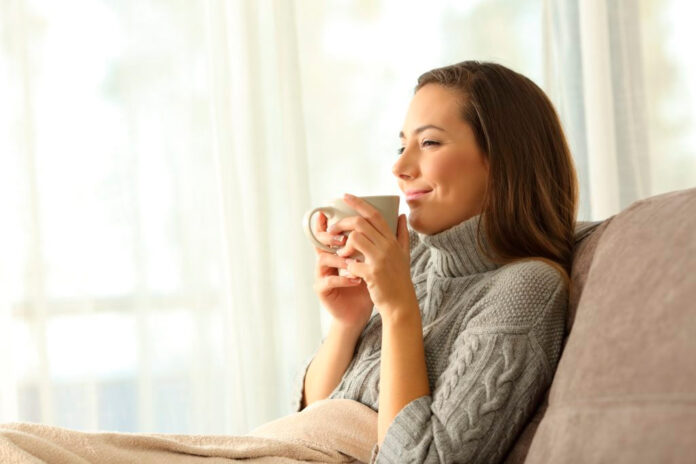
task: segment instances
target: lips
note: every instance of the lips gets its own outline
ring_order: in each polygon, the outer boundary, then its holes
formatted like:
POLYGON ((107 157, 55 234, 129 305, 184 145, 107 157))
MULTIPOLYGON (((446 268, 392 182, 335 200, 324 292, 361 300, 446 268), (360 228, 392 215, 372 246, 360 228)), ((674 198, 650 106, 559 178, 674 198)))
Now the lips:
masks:
POLYGON ((406 193, 406 197, 407 201, 412 200, 414 200, 423 196, 427 194, 433 190, 413 190, 411 191, 407 191, 406 193))

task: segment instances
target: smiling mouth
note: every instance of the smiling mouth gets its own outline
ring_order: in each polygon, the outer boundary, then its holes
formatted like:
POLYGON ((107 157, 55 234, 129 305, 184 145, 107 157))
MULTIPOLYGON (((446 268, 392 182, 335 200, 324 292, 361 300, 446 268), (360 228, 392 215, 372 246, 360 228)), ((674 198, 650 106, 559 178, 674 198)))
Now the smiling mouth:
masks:
POLYGON ((418 199, 428 194, 433 191, 426 191, 424 192, 420 192, 409 194, 406 196, 406 200, 409 201, 418 199))

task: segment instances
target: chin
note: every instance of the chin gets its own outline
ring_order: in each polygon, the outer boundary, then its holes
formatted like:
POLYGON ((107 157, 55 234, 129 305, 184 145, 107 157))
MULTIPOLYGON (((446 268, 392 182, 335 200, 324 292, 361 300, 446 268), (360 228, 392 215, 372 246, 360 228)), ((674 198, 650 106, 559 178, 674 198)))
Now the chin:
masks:
POLYGON ((411 213, 408 217, 408 223, 412 230, 419 233, 427 235, 431 235, 433 228, 419 218, 417 214, 411 213))

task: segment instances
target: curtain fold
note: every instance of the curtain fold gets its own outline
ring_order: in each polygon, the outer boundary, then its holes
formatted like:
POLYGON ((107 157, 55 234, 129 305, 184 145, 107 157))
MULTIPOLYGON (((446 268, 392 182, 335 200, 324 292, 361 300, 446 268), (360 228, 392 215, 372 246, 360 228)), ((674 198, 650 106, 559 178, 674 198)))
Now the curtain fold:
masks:
POLYGON ((557 107, 565 127, 578 172, 581 192, 579 218, 583 220, 600 220, 617 213, 638 199, 650 194, 650 162, 642 59, 639 8, 638 2, 618 0, 613 2, 601 0, 545 0, 546 31, 547 83, 549 93, 557 107))
POLYGON ((313 350, 320 335, 318 306, 312 290, 313 260, 306 248, 293 245, 305 243, 298 221, 310 203, 308 168, 305 146, 293 3, 280 1, 248 2, 230 2, 210 0, 207 4, 210 23, 210 66, 215 77, 214 88, 220 89, 227 99, 214 103, 215 149, 224 241, 226 276, 230 283, 228 320, 229 332, 236 340, 227 342, 226 353, 234 359, 235 384, 243 393, 232 402, 235 413, 244 414, 243 430, 270 420, 289 407, 292 381, 299 366, 296 360, 303 359, 313 350))

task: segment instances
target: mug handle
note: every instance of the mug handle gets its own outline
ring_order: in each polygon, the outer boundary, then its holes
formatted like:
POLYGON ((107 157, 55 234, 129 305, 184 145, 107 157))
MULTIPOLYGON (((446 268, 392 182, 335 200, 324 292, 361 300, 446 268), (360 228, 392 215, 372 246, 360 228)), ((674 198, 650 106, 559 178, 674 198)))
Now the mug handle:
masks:
POLYGON ((311 227, 311 220, 313 216, 316 212, 322 211, 329 217, 333 216, 333 208, 329 207, 321 206, 306 212, 303 219, 303 227, 304 231, 307 236, 313 243, 317 247, 329 252, 335 253, 336 249, 329 247, 318 240, 314 234, 311 227))

